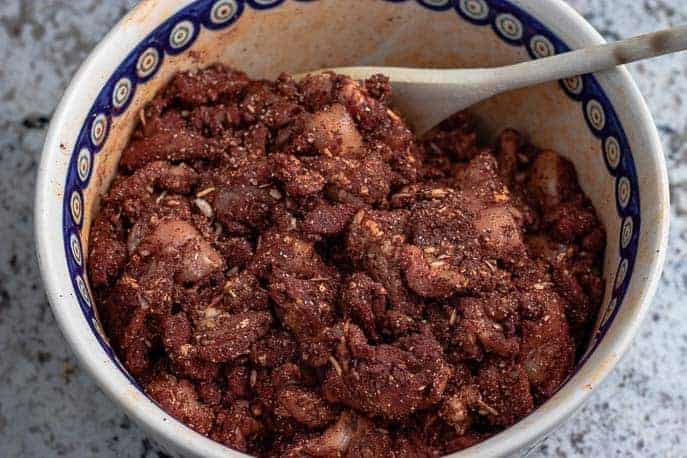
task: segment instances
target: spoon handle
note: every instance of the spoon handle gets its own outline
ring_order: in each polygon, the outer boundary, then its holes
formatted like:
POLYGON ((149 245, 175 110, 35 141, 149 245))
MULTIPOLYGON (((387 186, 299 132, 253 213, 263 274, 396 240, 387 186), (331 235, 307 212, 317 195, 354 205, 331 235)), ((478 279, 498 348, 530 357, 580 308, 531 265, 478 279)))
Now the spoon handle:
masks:
POLYGON ((677 27, 609 43, 497 68, 441 69, 428 69, 393 67, 342 67, 329 69, 356 79, 364 79, 376 73, 384 73, 389 77, 394 89, 394 103, 419 136, 454 113, 497 94, 511 90, 608 69, 631 62, 687 49, 687 24, 677 27))
POLYGON ((578 75, 604 70, 635 61, 680 51, 687 50, 687 24, 661 31, 640 35, 615 42, 572 51, 548 57, 525 62, 500 68, 496 77, 498 87, 497 92, 529 86, 544 82, 572 77, 578 75))

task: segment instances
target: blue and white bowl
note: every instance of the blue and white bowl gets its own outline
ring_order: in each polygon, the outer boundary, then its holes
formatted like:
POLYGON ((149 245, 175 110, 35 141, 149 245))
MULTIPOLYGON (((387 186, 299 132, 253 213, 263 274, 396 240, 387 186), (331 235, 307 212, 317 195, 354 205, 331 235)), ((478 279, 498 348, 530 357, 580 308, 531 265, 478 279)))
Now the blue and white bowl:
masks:
MULTIPOLYGON (((40 166, 36 200, 36 233, 40 265, 47 293, 60 326, 84 367, 91 372, 105 392, 171 451, 188 456, 238 456, 242 455, 202 436, 172 418, 147 397, 118 361, 101 329, 86 277, 88 234, 99 199, 115 173, 120 154, 144 104, 175 72, 221 62, 244 70, 254 77, 274 77, 281 71, 299 72, 323 67, 367 64, 434 67, 487 67, 543 57, 602 42, 600 35, 582 18, 559 0, 149 0, 142 2, 107 35, 82 66, 69 87, 51 123, 40 166)), ((604 269, 607 288, 593 338, 575 373, 556 395, 526 418, 500 434, 454 456, 499 456, 526 452, 556 426, 574 412, 608 374, 626 350, 648 308, 660 276, 666 248, 669 212, 667 175, 657 132, 647 107, 627 71, 621 68, 594 76, 588 75, 505 94, 475 106, 473 111, 484 121, 486 136, 510 125, 526 133, 535 144, 561 152, 575 164, 582 187, 591 199, 609 233, 604 269)))

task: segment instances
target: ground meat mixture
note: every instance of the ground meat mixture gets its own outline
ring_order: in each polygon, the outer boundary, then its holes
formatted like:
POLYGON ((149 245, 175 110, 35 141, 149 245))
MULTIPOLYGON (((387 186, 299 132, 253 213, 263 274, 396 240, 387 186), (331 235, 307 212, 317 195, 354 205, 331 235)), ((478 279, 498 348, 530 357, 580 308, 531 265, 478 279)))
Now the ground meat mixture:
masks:
POLYGON ((504 130, 493 147, 480 144, 472 118, 459 112, 419 141, 389 105, 392 89, 383 75, 360 83, 335 73, 310 76, 299 82, 284 73, 275 81, 255 81, 238 71, 214 65, 201 71, 179 74, 140 112, 140 122, 121 158, 119 173, 105 197, 91 232, 89 276, 106 330, 125 366, 162 408, 195 430, 230 447, 259 456, 316 457, 433 457, 466 448, 517 422, 552 395, 570 373, 586 341, 605 288, 600 271, 606 233, 579 186, 573 165, 555 152, 533 147, 519 131, 504 130))

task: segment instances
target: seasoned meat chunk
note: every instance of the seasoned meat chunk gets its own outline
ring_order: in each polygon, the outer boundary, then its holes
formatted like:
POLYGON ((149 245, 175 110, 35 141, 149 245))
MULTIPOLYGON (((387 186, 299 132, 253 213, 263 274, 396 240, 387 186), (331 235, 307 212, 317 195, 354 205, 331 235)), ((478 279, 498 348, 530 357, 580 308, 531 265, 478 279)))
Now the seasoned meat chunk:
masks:
POLYGON ((364 458, 370 458, 382 456, 390 456, 391 450, 391 443, 388 434, 375 428, 371 421, 353 412, 347 411, 342 413, 337 422, 318 436, 302 440, 284 453, 285 457, 330 457, 335 456, 349 458, 359 457, 364 458))
POLYGON ((273 277, 269 294, 277 305, 277 312, 281 321, 294 335, 299 342, 301 353, 301 357, 312 365, 319 366, 326 364, 327 358, 325 347, 327 338, 324 333, 334 324, 335 318, 334 297, 336 293, 335 284, 331 278, 326 279, 303 280, 281 273, 273 277))
POLYGON ((517 312, 518 304, 511 295, 490 294, 483 298, 474 298, 470 297, 462 299, 459 306, 462 316, 459 325, 459 332, 464 333, 463 339, 468 340, 470 335, 487 352, 493 353, 505 357, 513 356, 519 352, 519 340, 515 335, 515 330, 512 324, 512 319, 517 312))
POLYGON ((312 136, 314 145, 320 154, 327 156, 336 155, 355 158, 362 156, 364 147, 362 137, 349 113, 343 105, 336 103, 316 112, 308 118, 306 128, 312 136))
POLYGON ((490 154, 483 152, 473 158, 462 172, 457 176, 457 185, 466 195, 470 208, 475 215, 474 225, 481 235, 484 248, 495 253, 496 257, 504 259, 522 254, 524 247, 520 228, 516 217, 517 209, 513 208, 510 192, 499 177, 495 158, 490 154))
POLYGON ((438 126, 428 133, 427 140, 430 146, 437 149, 444 155, 449 155, 453 158, 464 161, 472 159, 478 152, 477 142, 478 140, 473 119, 467 113, 461 112, 444 121, 438 126))
POLYGON ((291 334, 285 331, 272 329, 270 333, 259 340, 252 346, 250 356, 252 362, 256 365, 271 368, 278 366, 292 359, 296 354, 296 343, 291 334))
POLYGON ((116 279, 123 269, 127 259, 127 250, 121 217, 112 206, 105 206, 95 220, 91 232, 91 245, 90 258, 97 261, 89 263, 89 279, 94 287, 106 286, 116 279))
POLYGON ((305 233, 327 236, 332 236, 341 234, 350 222, 357 210, 357 206, 350 204, 331 204, 323 202, 317 205, 304 216, 302 224, 302 228, 305 233))
POLYGON ((170 82, 162 94, 166 98, 173 99, 186 106, 192 107, 218 101, 221 98, 237 96, 247 87, 250 82, 249 78, 242 72, 226 68, 220 65, 212 65, 201 71, 194 71, 177 74, 170 82))
POLYGON ((287 415, 291 417, 295 420, 311 428, 316 428, 324 426, 335 419, 334 411, 330 405, 316 393, 297 386, 289 386, 279 392, 278 401, 281 408, 286 411, 287 415))
POLYGON ((275 271, 285 272, 298 278, 318 278, 324 276, 330 278, 333 274, 332 269, 325 265, 322 259, 316 251, 313 243, 298 237, 298 235, 288 232, 270 231, 263 234, 259 240, 255 255, 249 269, 260 277, 268 278, 275 271))
POLYGON ((522 335, 520 353, 523 365, 534 392, 545 398, 552 396, 571 371, 575 356, 575 348, 569 330, 569 326, 565 318, 563 303, 560 297, 545 283, 534 283, 528 292, 532 297, 536 297, 541 311, 538 319, 522 321, 522 335))
POLYGON ((374 281, 368 276, 360 273, 356 273, 350 277, 342 294, 341 299, 341 305, 343 309, 345 317, 353 320, 365 333, 370 340, 374 342, 378 341, 380 337, 378 330, 378 322, 381 327, 386 311, 386 299, 387 293, 385 288, 381 284, 374 281))
POLYGON ((393 420, 403 419, 417 410, 432 406, 439 401, 452 371, 441 356, 441 348, 427 329, 423 332, 398 339, 393 345, 383 344, 376 346, 368 345, 362 331, 354 325, 350 325, 344 335, 347 347, 337 353, 338 359, 332 361, 332 367, 323 385, 326 398, 331 401, 342 403, 350 407, 374 416, 379 416, 393 420))
POLYGON ((490 283, 493 271, 485 261, 494 255, 493 251, 487 251, 479 244, 479 231, 471 217, 471 204, 464 193, 444 186, 408 186, 395 195, 396 205, 409 205, 412 210, 409 227, 412 245, 406 246, 404 256, 404 265, 406 281, 412 290, 423 297, 436 298, 444 298, 456 293, 477 290, 490 283))
POLYGON ((402 267, 406 235, 405 235, 408 216, 407 212, 393 212, 361 210, 354 217, 349 229, 347 237, 347 255, 374 280, 382 284, 387 292, 391 308, 411 317, 420 316, 423 306, 408 290, 404 282, 402 267))
POLYGON ((184 283, 196 283, 223 267, 224 262, 219 254, 200 234, 195 227, 188 222, 177 220, 160 222, 146 239, 142 240, 138 248, 141 253, 160 253, 165 256, 172 257, 180 256, 180 261, 174 268, 175 280, 184 283))
POLYGON ((272 319, 271 315, 267 312, 244 312, 232 315, 217 310, 209 306, 205 311, 203 319, 197 324, 194 338, 198 346, 198 356, 203 360, 220 363, 229 361, 249 353, 251 345, 268 332, 272 319))
POLYGON ((179 379, 172 375, 165 373, 161 373, 146 386, 146 393, 158 402, 163 409, 192 428, 203 434, 208 434, 211 430, 214 418, 214 414, 212 410, 200 402, 198 395, 192 383, 185 379, 179 379))
POLYGON ((327 195, 337 202, 359 205, 364 204, 378 204, 384 201, 390 191, 392 179, 391 172, 387 164, 380 155, 374 152, 367 152, 364 160, 359 160, 342 157, 324 157, 309 161, 316 170, 325 178, 327 195))
POLYGON ((526 372, 521 365, 516 365, 506 360, 494 359, 489 359, 480 367, 477 377, 488 421, 493 425, 508 426, 529 413, 533 409, 534 405, 526 372))
POLYGON ((479 408, 484 404, 481 399, 481 395, 476 387, 472 386, 464 386, 456 393, 450 396, 447 396, 440 410, 439 415, 449 424, 455 428, 456 432, 460 435, 467 433, 474 421, 474 415, 472 411, 479 408))
POLYGON ((130 319, 124 328, 118 341, 124 361, 131 372, 135 375, 143 375, 151 368, 152 362, 150 357, 153 333, 150 328, 147 321, 148 315, 148 311, 138 308, 132 315, 130 319))
POLYGON ((146 135, 135 134, 130 144, 123 152, 119 165, 126 170, 133 171, 151 162, 160 160, 169 161, 189 161, 199 159, 211 159, 216 158, 221 154, 222 148, 216 139, 206 137, 189 124, 187 120, 177 111, 166 111, 165 113, 150 120, 146 129, 146 135))
POLYGON ((549 210, 554 208, 561 203, 569 199, 572 195, 578 191, 576 176, 574 168, 571 163, 554 152, 550 150, 546 150, 539 153, 532 164, 528 184, 529 189, 535 196, 545 210, 549 210))
POLYGON ((290 196, 301 197, 314 194, 322 190, 326 183, 325 177, 314 167, 309 167, 296 157, 292 155, 288 155, 281 153, 275 153, 272 157, 275 177, 283 183, 285 190, 290 196))
POLYGON ((236 227, 236 223, 252 228, 259 228, 264 226, 267 222, 271 206, 274 204, 274 199, 270 194, 268 189, 250 185, 234 185, 220 188, 217 192, 214 201, 214 209, 218 218, 226 227, 231 228, 236 227))
POLYGON ((219 442, 241 451, 245 452, 249 452, 249 441, 255 438, 263 429, 259 420, 255 419, 250 411, 248 401, 241 400, 234 403, 230 409, 226 410, 221 410, 216 416, 214 429, 210 435, 213 439, 219 442))
POLYGON ((251 310, 267 310, 269 305, 268 292, 262 288, 257 277, 247 271, 242 272, 229 276, 223 286, 223 306, 231 313, 243 312, 251 310))
POLYGON ((183 312, 174 315, 166 316, 162 323, 163 331, 162 335, 164 347, 169 357, 176 372, 189 378, 199 380, 214 380, 219 372, 218 366, 211 362, 202 360, 198 358, 198 349, 192 342, 193 329, 190 321, 183 312))

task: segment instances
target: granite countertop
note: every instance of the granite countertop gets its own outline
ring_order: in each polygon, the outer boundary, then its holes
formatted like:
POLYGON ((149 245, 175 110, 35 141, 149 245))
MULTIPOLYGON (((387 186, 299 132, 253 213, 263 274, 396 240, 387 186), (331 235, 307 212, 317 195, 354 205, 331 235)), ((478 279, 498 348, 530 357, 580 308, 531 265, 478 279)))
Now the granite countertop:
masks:
MULTIPOLYGON (((37 163, 52 111, 76 68, 106 31, 136 2, 129 0, 41 0, 7 0, 0 3, 0 54, 5 62, 0 68, 0 233, 0 457, 30 456, 107 457, 123 456, 162 457, 152 440, 102 393, 90 377, 81 370, 56 325, 43 291, 34 254, 32 227, 33 193, 37 163)), ((687 53, 628 66, 655 117, 665 150, 671 182, 672 226, 667 264, 653 306, 628 354, 580 412, 550 437, 532 454, 538 457, 600 456, 687 456, 687 390, 684 385, 687 364, 687 262, 687 99, 687 53)), ((568 0, 609 40, 687 22, 687 5, 684 0, 568 0)))

